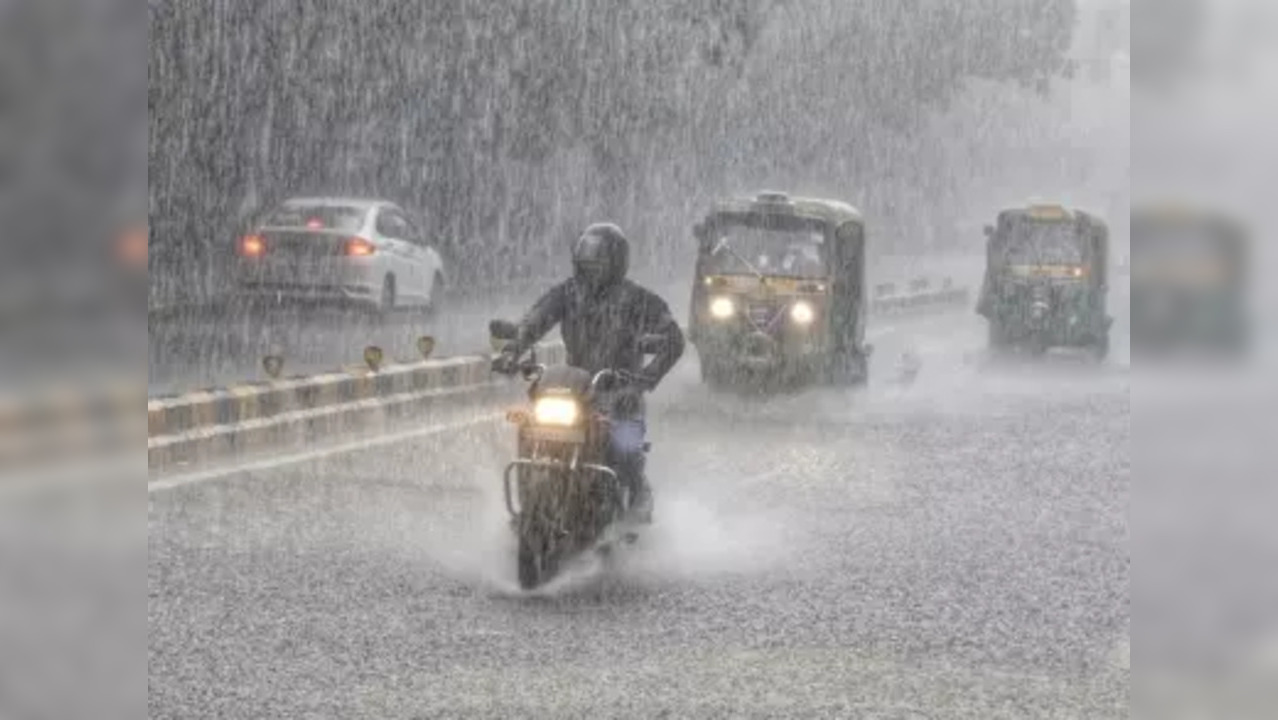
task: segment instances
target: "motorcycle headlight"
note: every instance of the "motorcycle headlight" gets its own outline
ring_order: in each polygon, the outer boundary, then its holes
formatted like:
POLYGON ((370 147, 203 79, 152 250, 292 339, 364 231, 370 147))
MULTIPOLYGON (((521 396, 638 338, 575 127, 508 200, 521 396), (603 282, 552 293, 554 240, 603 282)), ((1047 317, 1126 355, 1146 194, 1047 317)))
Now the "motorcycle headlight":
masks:
POLYGON ((735 313, 735 304, 730 297, 715 297, 710 303, 709 308, 711 316, 721 320, 731 318, 735 313))
POLYGON ((537 400, 534 405, 534 416, 536 424, 558 426, 572 426, 576 424, 579 416, 579 405, 574 399, 558 397, 545 397, 537 400))
POLYGON ((790 313, 791 320, 800 325, 808 325, 812 323, 815 317, 815 311, 811 304, 805 301, 800 301, 795 303, 791 306, 790 313))

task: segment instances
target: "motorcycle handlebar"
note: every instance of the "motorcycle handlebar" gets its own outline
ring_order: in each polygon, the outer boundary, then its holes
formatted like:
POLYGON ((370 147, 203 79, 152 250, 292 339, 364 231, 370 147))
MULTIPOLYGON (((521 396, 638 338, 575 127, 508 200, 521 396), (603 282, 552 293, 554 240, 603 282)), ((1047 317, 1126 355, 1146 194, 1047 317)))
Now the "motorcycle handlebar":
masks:
MULTIPOLYGON (((633 386, 645 387, 644 377, 640 374, 625 370, 605 369, 595 373, 592 377, 589 387, 590 392, 594 394, 601 390, 605 391, 633 386)), ((531 381, 539 377, 545 371, 545 366, 529 358, 503 365, 495 361, 492 368, 494 372, 509 376, 520 375, 531 381)))
POLYGON ((613 386, 604 389, 613 389, 616 387, 623 387, 635 384, 637 377, 634 373, 622 370, 605 369, 596 373, 592 378, 590 386, 590 390, 592 394, 596 393, 603 382, 612 382, 617 384, 613 386))

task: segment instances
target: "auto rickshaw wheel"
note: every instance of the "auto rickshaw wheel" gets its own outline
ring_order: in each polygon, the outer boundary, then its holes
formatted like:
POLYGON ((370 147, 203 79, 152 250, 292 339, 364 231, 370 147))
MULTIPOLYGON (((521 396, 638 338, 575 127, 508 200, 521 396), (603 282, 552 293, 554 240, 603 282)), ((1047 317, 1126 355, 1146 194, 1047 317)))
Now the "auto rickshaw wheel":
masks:
POLYGON ((1025 346, 1030 356, 1036 358, 1040 358, 1047 354, 1051 344, 1046 339, 1041 332, 1036 332, 1031 334, 1025 346))
POLYGON ((731 375, 730 371, 724 364, 713 361, 707 358, 702 358, 700 365, 700 373, 702 382, 714 389, 722 389, 730 384, 731 375))
POLYGON ((1092 347, 1094 356, 1097 361, 1104 361, 1108 356, 1110 349, 1110 341, 1109 334, 1106 332, 1099 335, 1095 340, 1092 347))
POLYGON ((837 358, 830 364, 828 372, 828 381, 834 385, 854 387, 864 386, 868 384, 869 368, 868 355, 861 353, 854 353, 845 360, 841 358, 837 358))

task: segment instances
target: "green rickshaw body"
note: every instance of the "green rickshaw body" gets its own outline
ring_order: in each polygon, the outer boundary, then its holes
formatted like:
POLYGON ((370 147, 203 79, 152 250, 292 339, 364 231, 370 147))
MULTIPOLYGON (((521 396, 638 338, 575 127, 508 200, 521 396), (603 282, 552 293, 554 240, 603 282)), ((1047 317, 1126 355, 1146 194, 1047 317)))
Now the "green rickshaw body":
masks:
POLYGON ((987 243, 986 272, 976 311, 988 320, 991 348, 999 351, 1023 346, 1038 354, 1054 347, 1090 348, 1101 357, 1108 353, 1111 318, 1107 313, 1108 277, 1108 227, 1094 215, 1056 205, 1034 205, 1000 212, 996 225, 986 227, 987 243))
POLYGON ((868 348, 864 342, 866 299, 864 250, 865 232, 862 216, 851 206, 838 201, 790 197, 777 193, 766 193, 754 199, 720 201, 695 228, 698 251, 689 322, 690 337, 701 359, 703 380, 713 385, 824 382, 859 384, 868 380, 868 348))

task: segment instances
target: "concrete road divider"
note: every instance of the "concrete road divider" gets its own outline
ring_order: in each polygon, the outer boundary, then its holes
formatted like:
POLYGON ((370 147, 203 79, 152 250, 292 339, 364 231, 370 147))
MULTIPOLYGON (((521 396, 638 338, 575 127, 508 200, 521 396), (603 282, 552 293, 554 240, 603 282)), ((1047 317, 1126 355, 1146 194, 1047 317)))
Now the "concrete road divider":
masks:
MULTIPOLYGON (((429 412, 465 406, 485 407, 503 398, 514 399, 518 384, 493 381, 488 355, 477 355, 381 366, 377 371, 361 365, 322 375, 258 382, 149 399, 147 416, 149 469, 154 476, 178 467, 187 468, 387 432, 394 426, 429 412)), ((896 284, 877 285, 870 309, 872 317, 948 308, 968 303, 969 293, 948 280, 940 281, 940 290, 932 290, 933 283, 913 281, 909 287, 926 289, 898 295, 896 284)), ((565 353, 561 342, 540 345, 540 358, 547 363, 562 362, 565 353)))
MULTIPOLYGON (((367 368, 351 367, 339 372, 200 391, 167 398, 153 398, 148 403, 148 466, 153 472, 176 466, 191 466, 377 432, 385 431, 395 422, 429 410, 458 404, 481 404, 486 398, 497 399, 509 385, 492 382, 489 357, 480 355, 383 366, 377 373, 367 368)), ((539 347, 539 356, 547 362, 562 362, 564 348, 557 342, 539 347)))
POLYGON ((915 280, 910 283, 911 291, 904 294, 894 294, 894 288, 871 300, 871 315, 898 315, 914 311, 931 310, 949 307, 957 307, 969 304, 971 300, 971 292, 966 288, 956 287, 952 278, 943 278, 940 284, 942 288, 938 290, 930 289, 931 282, 925 279, 915 280))

